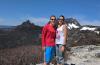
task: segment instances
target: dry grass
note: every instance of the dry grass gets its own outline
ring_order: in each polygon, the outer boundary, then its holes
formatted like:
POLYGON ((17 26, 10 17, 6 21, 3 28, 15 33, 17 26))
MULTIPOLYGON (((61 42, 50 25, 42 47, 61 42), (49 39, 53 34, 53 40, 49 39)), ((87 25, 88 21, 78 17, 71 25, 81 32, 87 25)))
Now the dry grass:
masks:
POLYGON ((32 64, 38 63, 43 60, 41 60, 42 58, 42 53, 41 46, 34 46, 30 45, 28 46, 22 46, 14 48, 11 48, 7 49, 9 48, 5 49, 0 49, 0 65, 30 65, 30 63, 34 63, 32 64))

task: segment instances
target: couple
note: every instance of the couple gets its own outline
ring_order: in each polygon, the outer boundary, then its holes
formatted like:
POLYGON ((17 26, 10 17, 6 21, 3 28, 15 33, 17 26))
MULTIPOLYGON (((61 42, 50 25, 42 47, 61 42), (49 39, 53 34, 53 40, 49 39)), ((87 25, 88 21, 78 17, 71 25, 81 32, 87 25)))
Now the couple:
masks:
POLYGON ((65 18, 65 17, 61 15, 58 20, 59 21, 57 21, 55 16, 51 16, 50 19, 49 23, 44 26, 42 32, 42 48, 44 51, 44 65, 50 65, 50 63, 54 57, 55 55, 56 52, 56 57, 57 65, 63 65, 64 63, 64 54, 65 46, 67 42, 67 34, 68 36, 67 31, 68 33, 67 28, 66 26, 68 25, 64 22, 65 18), (55 23, 59 23, 57 25, 57 28, 55 27, 55 23))

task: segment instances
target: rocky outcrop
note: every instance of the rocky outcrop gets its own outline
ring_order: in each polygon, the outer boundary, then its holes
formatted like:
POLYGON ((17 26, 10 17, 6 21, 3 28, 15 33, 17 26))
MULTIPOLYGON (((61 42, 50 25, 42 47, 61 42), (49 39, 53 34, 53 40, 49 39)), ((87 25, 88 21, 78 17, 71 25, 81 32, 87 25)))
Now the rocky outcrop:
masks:
POLYGON ((100 27, 99 26, 85 25, 84 26, 80 25, 78 21, 77 20, 72 18, 69 18, 65 20, 67 24, 68 30, 68 39, 67 44, 68 48, 70 46, 75 46, 88 45, 92 45, 90 44, 95 45, 100 45, 100 27))
POLYGON ((66 63, 71 64, 72 63, 76 65, 100 65, 100 46, 92 45, 86 45, 82 46, 72 47, 67 59, 66 63))
POLYGON ((22 24, 15 27, 16 28, 11 28, 9 31, 5 29, 1 29, 0 32, 0 48, 10 48, 18 46, 27 45, 33 45, 31 44, 36 45, 40 45, 41 43, 39 42, 42 42, 38 40, 40 40, 39 35, 41 32, 41 27, 39 26, 37 26, 32 23, 28 20, 22 23, 22 24))

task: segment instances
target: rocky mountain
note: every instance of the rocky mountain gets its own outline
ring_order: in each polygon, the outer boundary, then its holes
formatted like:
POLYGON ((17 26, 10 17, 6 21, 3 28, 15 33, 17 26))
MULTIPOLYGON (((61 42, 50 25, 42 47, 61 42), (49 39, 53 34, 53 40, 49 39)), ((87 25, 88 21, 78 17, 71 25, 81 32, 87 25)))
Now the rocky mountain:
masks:
MULTIPOLYGON (((34 46, 36 42, 36 45, 40 44, 40 41, 37 40, 40 40, 39 35, 41 32, 41 28, 43 27, 37 26, 35 25, 28 20, 22 23, 22 24, 17 26, 13 28, 11 27, 12 28, 8 28, 11 30, 6 30, 2 28, 1 30, 0 28, 0 48, 9 48, 23 45, 27 45, 34 44, 34 46)), ((6 29, 8 29, 7 26, 6 29)))
MULTIPOLYGON (((37 26, 33 23, 30 22, 30 20, 27 20, 21 24, 17 26, 8 26, 10 27, 6 26, 8 27, 4 26, 6 27, 1 26, 0 29, 0 48, 8 47, 12 47, 17 45, 32 44, 33 44, 33 40, 35 42, 39 40, 38 37, 39 37, 41 33, 42 27, 38 26, 37 26)), ((68 46, 72 46, 87 45, 92 45, 90 44, 96 45, 100 45, 100 26, 84 25, 82 26, 76 19, 72 18, 68 18, 64 20, 66 21, 65 22, 67 23, 68 29, 68 46)), ((40 42, 42 41, 39 41, 40 45, 41 44, 40 42)))
POLYGON ((79 23, 76 19, 70 18, 69 18, 65 20, 67 24, 68 28, 68 46, 74 46, 87 45, 92 45, 90 44, 95 45, 100 45, 100 26, 84 25, 83 26, 79 24, 79 23))
POLYGON ((76 27, 76 29, 81 27, 80 23, 75 19, 73 18, 68 18, 66 19, 65 20, 66 24, 67 23, 69 31, 70 30, 75 29, 76 27))

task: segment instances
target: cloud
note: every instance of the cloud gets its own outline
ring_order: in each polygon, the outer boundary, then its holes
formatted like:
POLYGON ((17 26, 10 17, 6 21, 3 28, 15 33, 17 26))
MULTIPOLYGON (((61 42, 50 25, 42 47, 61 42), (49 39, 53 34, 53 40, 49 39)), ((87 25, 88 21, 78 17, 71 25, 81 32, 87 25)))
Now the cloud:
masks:
POLYGON ((31 18, 27 18, 36 25, 43 26, 50 20, 48 19, 43 17, 39 18, 29 17, 31 18))
POLYGON ((2 25, 13 26, 20 25, 22 22, 18 20, 12 19, 0 18, 0 25, 2 25))
POLYGON ((49 19, 44 17, 37 18, 35 17, 23 17, 25 18, 15 19, 8 19, 0 18, 0 25, 16 25, 14 26, 19 25, 22 23, 23 23, 23 21, 29 20, 36 25, 43 26, 49 21, 49 19))
POLYGON ((77 16, 73 16, 73 18, 77 19, 81 25, 89 25, 100 26, 100 19, 92 19, 92 20, 87 17, 84 15, 75 15, 77 16))
MULTIPOLYGON (((17 20, 13 19, 8 20, 10 19, 8 19, 0 18, 0 25, 16 25, 14 26, 19 25, 22 23, 24 22, 22 21, 25 21, 29 19, 30 21, 36 25, 43 26, 47 23, 48 23, 49 19, 50 18, 40 17, 23 17, 25 18, 15 19, 17 20)), ((79 15, 75 16, 77 15, 73 16, 68 16, 69 18, 72 17, 78 20, 81 25, 91 25, 100 26, 100 19, 93 20, 89 20, 88 17, 84 16, 80 15, 82 16, 79 15)))
POLYGON ((87 20, 80 20, 80 24, 83 25, 89 25, 100 26, 100 20, 95 20, 91 21, 87 20))
POLYGON ((6 21, 2 18, 0 18, 0 24, 2 24, 2 22, 6 21))
MULTIPOLYGON (((84 16, 73 16, 73 18, 77 19, 81 25, 89 25, 100 26, 100 20, 90 20, 86 17, 84 16)), ((33 18, 35 17, 31 18, 33 17, 29 18, 30 21, 37 25, 38 25, 42 26, 46 24, 49 20, 48 18, 33 18)))

